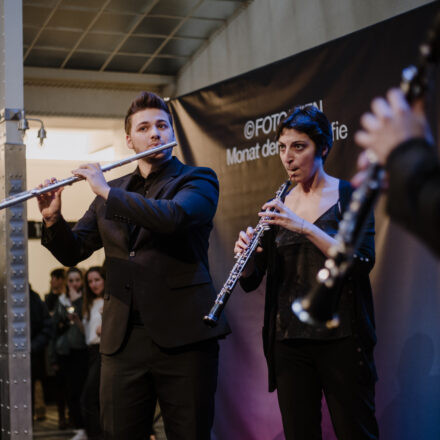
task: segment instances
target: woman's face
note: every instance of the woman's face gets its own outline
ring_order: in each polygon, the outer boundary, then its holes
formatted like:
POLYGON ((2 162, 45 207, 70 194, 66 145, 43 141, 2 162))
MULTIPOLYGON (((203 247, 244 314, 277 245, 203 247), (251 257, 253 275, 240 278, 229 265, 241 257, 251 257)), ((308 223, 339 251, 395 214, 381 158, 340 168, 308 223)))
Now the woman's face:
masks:
POLYGON ((67 277, 67 284, 69 289, 73 289, 78 292, 81 290, 82 284, 82 280, 81 275, 77 272, 70 272, 67 277))
POLYGON ((104 280, 99 273, 100 272, 93 271, 88 273, 87 278, 87 282, 90 289, 96 296, 102 296, 104 291, 104 286, 105 282, 104 280))
POLYGON ((313 140, 305 133, 292 129, 284 129, 279 138, 279 152, 281 160, 291 181, 295 183, 305 183, 312 179, 322 164, 322 157, 316 157, 316 146, 313 140))

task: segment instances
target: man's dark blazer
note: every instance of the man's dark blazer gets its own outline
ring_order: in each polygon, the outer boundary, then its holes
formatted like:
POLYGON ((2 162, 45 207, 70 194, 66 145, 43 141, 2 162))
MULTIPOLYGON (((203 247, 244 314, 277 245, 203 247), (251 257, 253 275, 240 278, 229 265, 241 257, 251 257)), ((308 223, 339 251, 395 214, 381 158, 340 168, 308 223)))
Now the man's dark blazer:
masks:
POLYGON ((42 242, 63 265, 72 266, 88 257, 96 250, 104 246, 106 258, 106 285, 101 340, 101 353, 113 354, 120 348, 126 334, 131 303, 134 295, 145 327, 148 333, 157 344, 164 347, 177 347, 220 336, 229 333, 229 327, 223 319, 216 328, 211 329, 203 324, 202 319, 212 305, 216 295, 208 269, 208 240, 218 200, 218 182, 214 172, 209 168, 191 167, 183 164, 173 157, 161 170, 145 196, 126 190, 132 173, 110 182, 111 189, 107 201, 97 196, 86 213, 71 230, 63 218, 49 228, 44 228, 42 242), (129 242, 129 225, 140 225, 140 232, 131 248, 129 242))

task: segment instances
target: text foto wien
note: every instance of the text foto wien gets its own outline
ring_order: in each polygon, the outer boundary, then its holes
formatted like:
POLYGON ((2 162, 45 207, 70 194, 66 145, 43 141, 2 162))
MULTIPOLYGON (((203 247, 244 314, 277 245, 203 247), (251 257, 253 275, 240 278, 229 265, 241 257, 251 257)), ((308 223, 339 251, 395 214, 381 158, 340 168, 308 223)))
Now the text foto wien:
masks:
MULTIPOLYGON (((227 166, 241 163, 247 161, 251 161, 259 159, 262 157, 266 157, 273 156, 278 154, 278 143, 267 138, 264 144, 262 146, 258 141, 255 146, 254 146, 238 150, 237 147, 229 148, 226 151, 226 158, 227 166)), ((348 135, 348 128, 346 124, 341 124, 337 121, 331 122, 333 136, 333 140, 336 141, 342 139, 346 139, 348 135)))

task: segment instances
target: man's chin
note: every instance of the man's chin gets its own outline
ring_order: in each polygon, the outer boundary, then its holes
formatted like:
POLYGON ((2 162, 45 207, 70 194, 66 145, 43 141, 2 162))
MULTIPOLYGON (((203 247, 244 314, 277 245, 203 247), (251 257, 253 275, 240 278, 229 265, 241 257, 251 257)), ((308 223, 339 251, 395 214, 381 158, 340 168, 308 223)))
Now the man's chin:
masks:
POLYGON ((172 155, 170 150, 164 150, 146 157, 145 156, 144 160, 152 164, 159 164, 166 161, 170 159, 172 155))

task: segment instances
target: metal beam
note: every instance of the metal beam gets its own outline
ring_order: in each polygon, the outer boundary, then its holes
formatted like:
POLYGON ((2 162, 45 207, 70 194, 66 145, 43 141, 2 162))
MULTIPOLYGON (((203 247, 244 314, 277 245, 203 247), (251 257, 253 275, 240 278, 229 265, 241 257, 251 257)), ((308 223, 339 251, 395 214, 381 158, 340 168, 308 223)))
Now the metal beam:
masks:
POLYGON ((63 61, 60 67, 62 69, 64 69, 67 63, 74 53, 75 51, 96 22, 103 13, 108 4, 112 1, 110 0, 106 0, 97 13, 90 22, 89 24, 77 41, 66 57, 63 61))
POLYGON ((102 86, 115 85, 119 84, 121 88, 128 88, 132 89, 135 86, 140 89, 151 85, 158 86, 172 85, 175 81, 175 76, 150 74, 127 73, 111 72, 102 72, 74 69, 39 68, 37 67, 24 67, 24 79, 26 84, 31 81, 34 83, 41 82, 46 84, 60 85, 64 84, 70 87, 75 87, 75 85, 80 85, 93 84, 97 89, 101 83, 102 86))
MULTIPOLYGON (((66 47, 56 46, 45 46, 35 45, 34 48, 35 49, 50 51, 58 51, 56 52, 64 51, 66 52, 70 50, 66 47)), ((77 49, 77 53, 102 54, 106 55, 112 53, 112 52, 108 50, 94 49, 87 49, 83 48, 81 49, 77 49)), ((145 58, 149 57, 153 55, 152 53, 144 52, 118 52, 117 56, 118 55, 126 56, 141 57, 145 58)), ((165 58, 188 59, 188 56, 181 55, 167 54, 159 54, 155 57, 165 58)), ((26 45, 23 47, 27 47, 26 45)))
POLYGON ((104 71, 119 50, 128 39, 134 32, 143 19, 147 16, 160 0, 153 0, 153 2, 144 10, 142 15, 136 17, 133 22, 129 30, 119 43, 115 48, 111 54, 106 60, 101 67, 99 71, 104 71))
MULTIPOLYGON (((61 26, 46 26, 44 30, 51 31, 56 31, 73 32, 82 33, 84 30, 81 28, 76 28, 61 26)), ((89 35, 103 35, 118 36, 122 37, 126 36, 126 33, 117 31, 104 30, 100 30, 94 29, 89 32, 89 35)), ((134 32, 130 35, 134 37, 157 38, 167 38, 168 34, 145 33, 139 32, 134 32)), ((194 36, 177 36, 175 35, 171 38, 174 40, 201 40, 205 42, 206 38, 194 36)), ((32 29, 40 29, 40 26, 36 25, 26 24, 22 27, 32 29)))
MULTIPOLYGON (((30 358, 29 301, 27 259, 27 220, 26 205, 22 204, 0 212, 0 296, 0 411, 1 425, 0 436, 2 440, 10 439, 19 440, 32 438, 30 358)), ((15 115, 23 109, 22 0, 0 0, 0 85, 0 112, 3 116, 0 125, 0 198, 2 199, 26 189, 26 175, 25 148, 15 115)))
POLYGON ((200 6, 205 0, 198 0, 194 5, 188 13, 176 26, 173 30, 167 37, 159 46, 155 51, 150 59, 146 61, 140 69, 138 73, 143 73, 153 61, 164 47, 183 25, 188 19, 190 19, 193 14, 200 6))
MULTIPOLYGON (((63 0, 58 0, 58 1, 51 11, 41 27, 35 36, 32 42, 24 55, 23 60, 24 61, 25 61, 27 57, 38 40, 41 34, 45 29, 45 28, 57 10, 62 1, 63 0)), ((21 21, 20 26, 22 29, 22 23, 21 21)))

